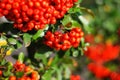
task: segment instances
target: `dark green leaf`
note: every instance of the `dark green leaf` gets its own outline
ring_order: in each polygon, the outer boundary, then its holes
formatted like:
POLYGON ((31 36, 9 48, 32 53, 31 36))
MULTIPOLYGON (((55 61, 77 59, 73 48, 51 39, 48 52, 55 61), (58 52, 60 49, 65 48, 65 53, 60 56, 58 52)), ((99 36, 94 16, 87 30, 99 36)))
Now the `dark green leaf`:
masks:
POLYGON ((24 72, 16 72, 15 76, 16 74, 16 77, 22 77, 24 74, 24 72))
POLYGON ((68 56, 69 58, 70 54, 70 49, 69 49, 65 52, 65 56, 68 56))

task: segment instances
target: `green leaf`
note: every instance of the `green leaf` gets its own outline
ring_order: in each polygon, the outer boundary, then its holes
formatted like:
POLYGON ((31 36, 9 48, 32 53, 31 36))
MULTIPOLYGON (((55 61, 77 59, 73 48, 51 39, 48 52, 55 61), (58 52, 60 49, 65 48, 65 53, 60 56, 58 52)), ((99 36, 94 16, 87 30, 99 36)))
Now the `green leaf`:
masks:
POLYGON ((15 73, 16 77, 22 77, 24 74, 24 72, 19 72, 21 71, 15 73))
POLYGON ((72 57, 77 57, 79 55, 79 51, 78 50, 74 50, 72 54, 74 56, 72 57))
POLYGON ((57 69, 57 76, 58 80, 62 80, 62 70, 61 69, 57 69))
POLYGON ((61 21, 64 26, 65 26, 69 23, 71 22, 71 18, 70 15, 65 15, 62 21, 61 21))
POLYGON ((8 38, 8 42, 13 45, 15 45, 17 42, 17 40, 13 38, 8 38))
POLYGON ((18 57, 18 61, 22 62, 23 64, 24 58, 24 54, 25 53, 21 52, 18 57))
POLYGON ((21 48, 22 47, 22 43, 21 43, 17 41, 17 48, 21 48))
POLYGON ((65 78, 69 79, 71 72, 69 67, 68 66, 68 65, 63 66, 65 67, 65 76, 64 74, 65 78))
POLYGON ((60 59, 58 55, 56 54, 53 61, 52 60, 51 66, 53 66, 57 64, 60 59))
POLYGON ((55 72, 56 76, 56 80, 62 80, 63 72, 62 74, 63 70, 63 66, 62 65, 59 67, 56 65, 55 64, 52 68, 55 72))
POLYGON ((4 80, 9 80, 9 78, 5 78, 4 80))
POLYGON ((41 55, 41 54, 36 52, 34 56, 35 59, 40 59, 41 55))
POLYGON ((44 64, 47 64, 47 56, 46 58, 45 54, 41 54, 37 52, 36 52, 34 56, 34 58, 38 60, 42 60, 44 64))
POLYGON ((65 56, 68 56, 69 58, 70 54, 70 49, 69 49, 65 52, 65 56))
POLYGON ((50 55, 54 52, 50 51, 47 51, 43 54, 45 54, 46 58, 50 57, 50 55))
POLYGON ((31 35, 27 33, 26 32, 23 36, 24 44, 25 42, 25 47, 28 47, 30 45, 31 41, 31 35))
POLYGON ((81 38, 81 46, 84 47, 85 47, 85 42, 84 38, 81 38))
POLYGON ((43 30, 38 30, 36 34, 34 36, 33 34, 33 38, 32 36, 33 40, 37 40, 36 39, 43 36, 42 33, 43 35, 43 30))
POLYGON ((12 73, 8 70, 6 71, 4 71, 3 74, 6 78, 7 77, 12 73))
POLYGON ((80 10, 85 13, 87 13, 87 14, 92 16, 94 19, 95 16, 92 10, 84 7, 80 7, 80 10))
POLYGON ((80 51, 82 57, 84 54, 84 52, 82 48, 80 47, 78 47, 79 52, 80 51))
POLYGON ((18 38, 20 36, 16 35, 12 35, 14 34, 10 35, 15 38, 18 38))
POLYGON ((11 62, 7 62, 6 66, 8 66, 8 70, 10 70, 14 67, 13 66, 11 62))
POLYGON ((73 20, 72 23, 73 28, 75 25, 75 27, 79 27, 80 25, 77 21, 73 20))
POLYGON ((47 70, 43 76, 42 75, 42 80, 51 80, 52 74, 54 71, 55 70, 47 70))
POLYGON ((6 60, 4 58, 0 63, 0 65, 5 65, 6 64, 6 60))
POLYGON ((77 12, 81 13, 81 11, 79 7, 72 7, 74 8, 70 8, 68 12, 69 13, 77 13, 77 12))

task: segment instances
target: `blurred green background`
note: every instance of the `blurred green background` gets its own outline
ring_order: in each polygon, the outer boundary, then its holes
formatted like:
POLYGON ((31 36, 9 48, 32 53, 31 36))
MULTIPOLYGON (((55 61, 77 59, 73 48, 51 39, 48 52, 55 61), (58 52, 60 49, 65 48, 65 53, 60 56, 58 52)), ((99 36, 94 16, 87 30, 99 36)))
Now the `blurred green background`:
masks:
MULTIPOLYGON (((92 17, 91 13, 85 12, 87 13, 83 13, 86 20, 89 22, 88 26, 84 26, 86 27, 86 30, 90 31, 86 33, 86 35, 91 34, 94 36, 94 40, 95 42, 93 43, 111 43, 115 45, 119 45, 120 43, 120 0, 82 0, 81 7, 84 7, 91 10, 94 14, 94 17, 92 17)), ((82 68, 80 69, 82 69, 80 75, 84 78, 81 80, 111 80, 109 79, 98 79, 94 77, 96 76, 91 75, 87 69, 88 68, 83 68, 83 64, 82 63, 82 68)), ((111 61, 108 63, 106 63, 106 65, 110 64, 109 67, 110 69, 114 68, 114 70, 113 71, 117 70, 117 72, 119 72, 119 68, 118 70, 120 63, 119 65, 119 60, 117 59, 113 61, 111 61)), ((86 65, 87 59, 86 61, 84 66, 86 65)), ((82 61, 80 62, 81 64, 82 62, 82 61)))
POLYGON ((100 34, 104 35, 104 37, 108 39, 109 38, 110 38, 115 41, 117 40, 115 39, 119 37, 117 36, 120 25, 120 0, 83 0, 81 6, 81 7, 85 7, 92 10, 94 14, 95 17, 94 18, 88 17, 90 16, 86 14, 86 18, 89 20, 90 24, 89 26, 90 26, 91 33, 96 34, 100 34))

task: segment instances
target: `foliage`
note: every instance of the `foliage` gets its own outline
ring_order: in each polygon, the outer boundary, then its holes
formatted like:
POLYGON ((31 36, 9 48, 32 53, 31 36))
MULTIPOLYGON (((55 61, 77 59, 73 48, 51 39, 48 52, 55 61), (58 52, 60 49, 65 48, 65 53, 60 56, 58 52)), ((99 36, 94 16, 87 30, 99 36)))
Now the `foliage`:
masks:
POLYGON ((120 35, 120 27, 119 29, 120 21, 120 0, 93 0, 89 1, 85 0, 50 0, 41 1, 31 0, 17 0, 0 0, 0 17, 5 18, 9 21, 5 22, 0 21, 0 80, 14 80, 12 79, 19 80, 23 79, 38 80, 120 80, 119 67, 119 48, 120 43, 119 39, 120 35), (27 51, 27 54, 20 50, 23 46, 27 51), (9 61, 7 57, 11 57, 16 61, 9 61), (14 55, 14 52, 18 50, 17 55, 14 55))
MULTIPOLYGON (((4 1, 0 1, 1 6, 0 7, 0 16, 4 16, 7 19, 13 21, 13 22, 7 21, 9 22, 4 22, 0 24, 0 50, 1 48, 0 59, 1 66, 0 70, 4 73, 0 75, 0 79, 12 80, 13 78, 18 79, 18 78, 22 79, 23 78, 28 79, 23 76, 29 77, 27 76, 32 76, 32 72, 24 73, 24 70, 21 70, 22 69, 24 69, 24 66, 22 66, 19 72, 19 67, 15 67, 18 65, 25 65, 30 66, 31 66, 31 68, 39 73, 39 79, 35 79, 37 80, 41 79, 42 80, 66 80, 70 79, 70 76, 74 70, 73 66, 74 67, 77 67, 77 61, 74 59, 83 55, 83 52, 87 45, 84 41, 83 35, 84 30, 84 26, 81 24, 83 23, 79 17, 82 16, 82 11, 80 6, 81 0, 79 0, 76 2, 77 0, 73 0, 73 2, 69 4, 67 3, 69 7, 65 11, 64 7, 65 13, 62 8, 60 10, 58 6, 59 11, 63 12, 63 14, 61 13, 57 15, 50 14, 54 17, 49 18, 53 20, 51 20, 46 24, 42 28, 38 28, 39 26, 43 26, 43 25, 38 23, 37 21, 38 21, 36 17, 35 18, 29 15, 30 16, 25 16, 31 19, 29 22, 23 21, 25 20, 22 11, 26 11, 26 7, 23 3, 18 5, 24 5, 21 7, 17 6, 17 2, 7 2, 10 3, 7 7, 3 5, 7 3, 3 0, 4 1), (24 54, 21 50, 16 57, 13 53, 11 56, 18 61, 14 64, 10 61, 9 63, 5 58, 9 55, 16 50, 17 50, 24 46, 27 50, 28 52, 28 56, 24 56, 24 54), (52 35, 46 35, 48 31, 49 31, 54 34, 58 36, 55 36, 54 45, 52 42, 52 46, 53 47, 49 46, 49 43, 45 43, 46 37, 47 36, 48 38, 46 39, 51 40, 52 35), (66 40, 61 41, 61 39, 65 36, 61 36, 60 35, 56 33, 58 32, 63 35, 67 34, 69 36, 69 40, 65 35, 66 40), (15 3, 16 7, 17 7, 18 13, 14 13, 16 9, 15 10, 13 5, 12 7, 9 6, 14 4, 15 3), (18 19, 15 17, 19 17, 18 14, 23 15, 18 19), (69 48, 63 48, 67 46, 68 46, 68 41, 70 46, 69 48), (57 38, 60 37, 59 42, 55 43, 55 42, 59 39, 57 38), (9 12, 7 14, 4 10, 4 9, 9 12), (62 47, 58 49, 57 49, 59 45, 62 47), (5 66, 5 70, 2 70, 2 66, 4 68, 5 66), (74 4, 73 8, 70 4, 74 4), (72 36, 74 39, 71 40, 72 36), (52 19, 55 17, 57 19, 52 19), (21 19, 23 20, 21 23, 21 19), (34 26, 33 28, 33 24, 34 22, 34 26)), ((54 4, 58 3, 57 2, 53 3, 55 1, 51 1, 50 4, 51 6, 47 6, 47 4, 43 4, 46 10, 52 6, 56 9, 57 10, 54 4)), ((34 9, 38 9, 39 5, 36 1, 36 4, 34 8, 31 8, 34 9)), ((45 21, 45 18, 44 20, 39 20, 41 24, 41 21, 45 21)), ((44 2, 38 2, 42 4, 44 2)), ((34 15, 33 13, 33 16, 37 16, 36 14, 34 15)), ((66 5, 63 6, 66 7, 66 5)), ((27 11, 26 14, 28 14, 27 11)), ((47 11, 46 14, 47 16, 47 11)), ((78 78, 79 80, 79 75, 78 78)))

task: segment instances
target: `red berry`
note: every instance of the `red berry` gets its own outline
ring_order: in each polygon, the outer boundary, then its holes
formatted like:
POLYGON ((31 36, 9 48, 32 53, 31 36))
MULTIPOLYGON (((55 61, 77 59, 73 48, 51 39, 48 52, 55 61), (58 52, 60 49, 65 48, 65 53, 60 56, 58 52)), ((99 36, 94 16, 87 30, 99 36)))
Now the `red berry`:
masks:
POLYGON ((19 4, 18 2, 14 2, 12 5, 12 8, 14 8, 18 9, 20 5, 19 4))
POLYGON ((21 6, 23 11, 27 11, 28 10, 28 6, 27 5, 23 5, 21 6))
POLYGON ((29 7, 33 7, 34 5, 35 4, 31 1, 29 1, 28 4, 29 7))
POLYGON ((0 76, 2 76, 2 72, 3 73, 1 69, 0 71, 0 76))
POLYGON ((0 8, 4 9, 6 4, 4 3, 0 3, 0 8))
POLYGON ((31 8, 27 10, 26 14, 30 16, 33 14, 33 9, 31 8))
POLYGON ((6 9, 9 10, 13 7, 12 6, 11 4, 6 4, 6 9))

